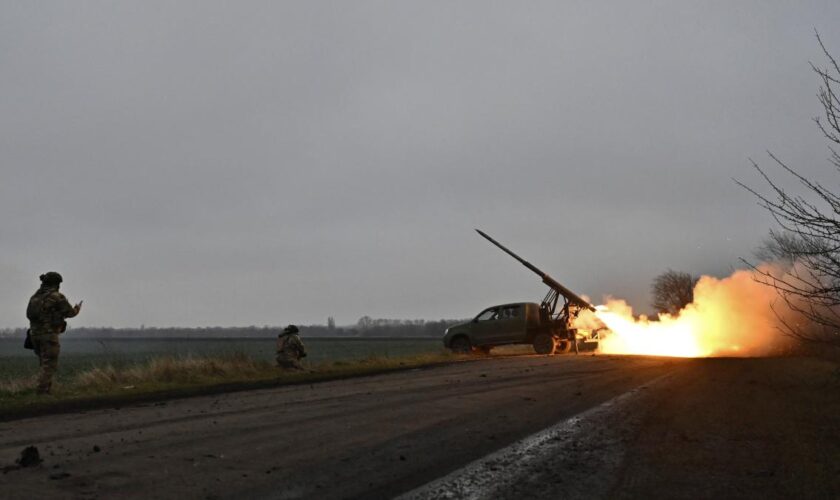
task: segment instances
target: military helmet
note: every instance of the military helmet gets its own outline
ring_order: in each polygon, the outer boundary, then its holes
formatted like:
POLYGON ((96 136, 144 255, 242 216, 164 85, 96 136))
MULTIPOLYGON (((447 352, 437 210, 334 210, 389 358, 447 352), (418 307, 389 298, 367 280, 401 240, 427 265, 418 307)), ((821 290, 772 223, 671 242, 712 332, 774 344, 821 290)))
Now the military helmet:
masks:
POLYGON ((291 324, 284 328, 283 333, 287 333, 290 334, 294 333, 298 333, 299 331, 298 327, 295 325, 291 324))
POLYGON ((51 271, 44 274, 40 275, 41 282, 45 285, 59 285, 63 280, 62 276, 58 272, 51 271))

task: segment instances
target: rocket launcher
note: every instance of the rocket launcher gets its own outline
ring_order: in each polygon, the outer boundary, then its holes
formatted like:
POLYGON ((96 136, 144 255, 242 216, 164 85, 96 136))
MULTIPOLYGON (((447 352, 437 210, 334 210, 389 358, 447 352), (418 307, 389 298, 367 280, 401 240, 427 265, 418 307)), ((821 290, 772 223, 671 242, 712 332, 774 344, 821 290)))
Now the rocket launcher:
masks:
POLYGON ((543 306, 553 313, 556 307, 556 302, 557 295, 564 297, 567 306, 570 304, 574 305, 581 309, 588 309, 594 312, 596 310, 594 306, 527 261, 516 254, 482 231, 477 229, 475 230, 483 237, 517 260, 527 268, 538 275, 547 286, 552 290, 543 302, 543 306))

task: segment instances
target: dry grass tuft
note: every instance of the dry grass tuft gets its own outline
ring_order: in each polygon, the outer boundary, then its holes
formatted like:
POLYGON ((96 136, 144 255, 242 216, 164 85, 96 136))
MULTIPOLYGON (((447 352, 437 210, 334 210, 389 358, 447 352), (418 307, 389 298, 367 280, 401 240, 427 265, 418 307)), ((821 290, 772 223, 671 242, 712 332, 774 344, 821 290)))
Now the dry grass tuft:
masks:
POLYGON ((267 362, 256 361, 241 353, 217 357, 196 357, 192 356, 176 357, 156 357, 145 363, 118 369, 111 365, 93 368, 76 376, 71 385, 88 390, 101 390, 112 389, 116 386, 159 384, 192 384, 224 380, 238 380, 252 378, 272 369, 272 365, 267 362))
POLYGON ((0 381, 0 394, 8 395, 12 395, 35 390, 37 383, 37 379, 34 377, 23 378, 4 380, 0 381))

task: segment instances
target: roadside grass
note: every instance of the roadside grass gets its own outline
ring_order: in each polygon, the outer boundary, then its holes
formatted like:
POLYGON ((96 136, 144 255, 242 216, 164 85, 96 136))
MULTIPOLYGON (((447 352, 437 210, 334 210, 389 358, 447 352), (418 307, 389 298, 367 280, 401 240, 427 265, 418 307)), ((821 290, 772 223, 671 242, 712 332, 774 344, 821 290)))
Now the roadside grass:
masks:
POLYGON ((255 359, 241 352, 211 356, 162 356, 131 364, 114 364, 108 363, 81 371, 64 380, 57 380, 50 395, 40 395, 35 392, 36 378, 32 376, 0 380, 0 419, 31 414, 99 406, 113 403, 162 399, 208 393, 346 378, 449 362, 466 357, 442 351, 395 357, 373 356, 356 360, 325 361, 307 365, 307 372, 287 372, 268 361, 255 359))

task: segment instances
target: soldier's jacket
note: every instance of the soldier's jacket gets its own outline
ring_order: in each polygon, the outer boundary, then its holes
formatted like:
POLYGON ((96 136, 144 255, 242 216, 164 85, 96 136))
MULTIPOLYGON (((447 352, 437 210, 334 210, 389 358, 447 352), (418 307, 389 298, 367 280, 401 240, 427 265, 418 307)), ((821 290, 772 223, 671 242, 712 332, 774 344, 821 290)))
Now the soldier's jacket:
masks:
POLYGON ((31 297, 30 301, 37 300, 41 301, 40 312, 36 320, 30 320, 30 335, 34 337, 36 336, 57 335, 62 332, 65 326, 65 319, 75 316, 75 310, 63 294, 59 292, 57 288, 53 287, 42 287, 31 297))
POLYGON ((305 348, 301 340, 297 334, 284 334, 278 338, 276 347, 277 355, 284 357, 297 359, 306 356, 305 348))

